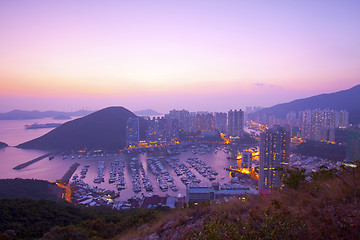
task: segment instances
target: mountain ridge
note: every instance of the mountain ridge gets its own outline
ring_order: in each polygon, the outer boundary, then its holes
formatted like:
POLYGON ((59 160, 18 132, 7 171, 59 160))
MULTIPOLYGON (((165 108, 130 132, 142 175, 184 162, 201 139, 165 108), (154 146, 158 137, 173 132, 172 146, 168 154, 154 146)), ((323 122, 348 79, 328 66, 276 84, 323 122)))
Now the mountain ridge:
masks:
POLYGON ((274 114, 278 118, 284 119, 287 113, 294 111, 296 112, 301 111, 308 109, 327 109, 327 108, 335 110, 347 110, 349 113, 349 123, 360 123, 360 84, 349 89, 338 91, 337 92, 321 94, 312 96, 307 98, 297 99, 290 102, 277 104, 271 107, 262 109, 254 113, 249 114, 249 119, 255 119, 258 117, 262 117, 263 114, 274 114))

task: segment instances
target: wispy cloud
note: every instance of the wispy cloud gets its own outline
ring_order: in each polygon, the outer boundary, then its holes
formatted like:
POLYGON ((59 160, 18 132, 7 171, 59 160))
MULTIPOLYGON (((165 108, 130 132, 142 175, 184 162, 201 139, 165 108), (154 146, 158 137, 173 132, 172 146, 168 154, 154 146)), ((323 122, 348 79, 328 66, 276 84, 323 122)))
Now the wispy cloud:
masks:
POLYGON ((262 83, 259 82, 257 83, 252 84, 257 87, 272 87, 270 88, 275 87, 277 87, 275 85, 262 83))

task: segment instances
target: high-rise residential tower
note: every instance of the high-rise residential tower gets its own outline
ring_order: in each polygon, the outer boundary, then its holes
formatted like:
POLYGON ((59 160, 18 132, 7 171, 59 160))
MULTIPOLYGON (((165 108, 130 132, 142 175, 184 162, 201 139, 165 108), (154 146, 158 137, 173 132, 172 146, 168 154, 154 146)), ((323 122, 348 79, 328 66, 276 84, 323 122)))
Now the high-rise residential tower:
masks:
POLYGON ((250 151, 243 151, 242 154, 242 158, 241 167, 244 168, 248 168, 251 172, 252 168, 252 152, 250 151))
POLYGON ((215 115, 215 126, 216 130, 221 131, 219 132, 226 133, 227 131, 227 114, 222 112, 216 112, 215 115))
POLYGON ((129 146, 137 146, 139 142, 139 118, 137 117, 130 117, 126 122, 126 145, 129 146))
POLYGON ((230 110, 228 113, 228 132, 230 136, 236 137, 240 137, 243 135, 244 123, 244 112, 240 109, 239 111, 235 110, 230 110))
POLYGON ((260 153, 259 176, 259 180, 258 184, 260 189, 265 189, 270 190, 276 187, 281 187, 281 177, 279 171, 275 169, 283 166, 289 162, 290 150, 290 134, 283 128, 279 126, 274 127, 276 128, 270 129, 260 135, 260 153))

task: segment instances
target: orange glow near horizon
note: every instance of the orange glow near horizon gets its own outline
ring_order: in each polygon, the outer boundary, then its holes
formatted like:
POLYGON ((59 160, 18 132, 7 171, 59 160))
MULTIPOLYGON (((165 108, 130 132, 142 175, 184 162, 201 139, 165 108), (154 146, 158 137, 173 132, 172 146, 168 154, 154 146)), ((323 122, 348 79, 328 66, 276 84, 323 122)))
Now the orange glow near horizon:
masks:
POLYGON ((172 81, 151 80, 152 78, 148 79, 138 80, 134 78, 129 78, 109 76, 86 76, 77 76, 57 74, 42 74, 32 73, 18 74, 7 76, 0 72, 0 82, 2 86, 0 90, 0 94, 12 95, 45 96, 88 96, 92 95, 103 96, 137 96, 149 94, 161 94, 169 96, 184 93, 197 95, 208 94, 212 94, 222 92, 228 92, 233 88, 232 84, 228 85, 213 81, 193 81, 191 76, 187 81, 174 80, 178 78, 171 77, 172 81))

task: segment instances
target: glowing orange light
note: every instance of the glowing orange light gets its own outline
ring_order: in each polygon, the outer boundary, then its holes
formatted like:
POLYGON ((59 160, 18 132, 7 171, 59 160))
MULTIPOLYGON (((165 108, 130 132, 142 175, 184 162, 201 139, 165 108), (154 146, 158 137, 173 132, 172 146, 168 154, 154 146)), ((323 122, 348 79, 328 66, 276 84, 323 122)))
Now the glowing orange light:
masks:
POLYGON ((250 177, 256 180, 260 179, 259 178, 258 174, 253 170, 251 171, 247 168, 242 168, 238 166, 230 166, 230 171, 232 171, 241 172, 241 173, 249 175, 250 177))
POLYGON ((63 182, 59 180, 60 181, 56 181, 57 186, 61 187, 61 188, 65 189, 64 198, 67 201, 71 203, 71 189, 70 185, 66 184, 63 182))
POLYGON ((230 144, 230 142, 229 138, 227 138, 226 134, 222 133, 220 133, 221 138, 225 141, 225 144, 230 144))

